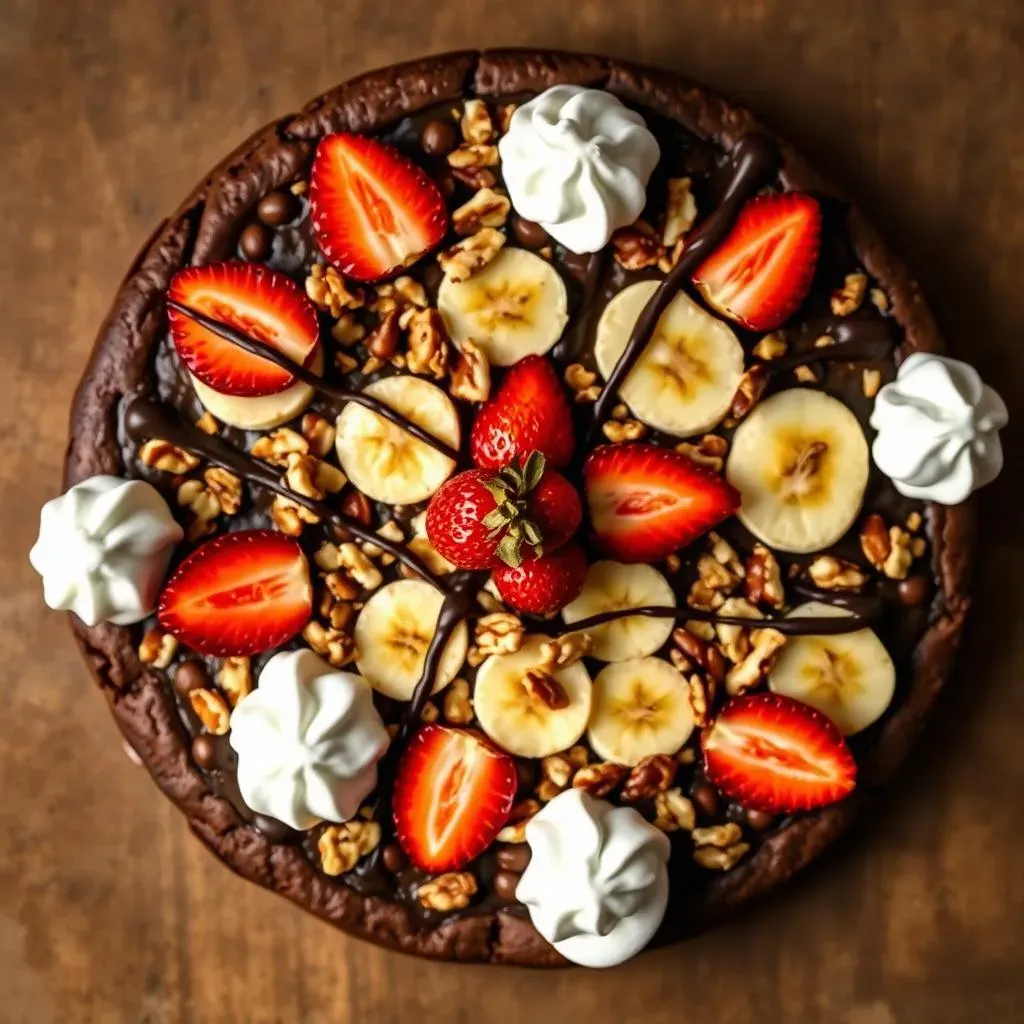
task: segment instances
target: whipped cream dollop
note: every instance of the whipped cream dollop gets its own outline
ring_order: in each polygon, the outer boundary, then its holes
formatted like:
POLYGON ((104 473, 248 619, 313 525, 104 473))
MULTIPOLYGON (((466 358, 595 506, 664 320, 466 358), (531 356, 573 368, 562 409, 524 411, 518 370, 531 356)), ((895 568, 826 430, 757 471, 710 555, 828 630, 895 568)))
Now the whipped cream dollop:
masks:
POLYGON ((271 816, 298 830, 309 829, 320 821, 343 822, 353 817, 377 783, 377 762, 391 741, 373 702, 370 685, 360 676, 336 669, 309 649, 274 654, 261 671, 257 688, 240 702, 231 715, 229 741, 238 755, 237 776, 242 797, 252 810, 271 816))
POLYGON ((998 432, 1008 421, 1007 407, 995 390, 983 383, 975 368, 961 361, 927 353, 915 353, 901 363, 895 381, 883 387, 877 395, 870 422, 878 433, 872 448, 874 461, 902 495, 952 505, 964 501, 972 491, 992 481, 1003 468, 1003 452, 998 432))
POLYGON ((659 145, 641 117, 608 92, 571 85, 553 86, 516 110, 499 146, 503 177, 513 206, 521 217, 538 223, 556 240, 574 253, 592 253, 605 246, 616 229, 634 223, 646 204, 646 185, 660 157, 659 145))
POLYGON ((525 833, 532 857, 517 887, 516 898, 526 905, 536 930, 568 960, 589 967, 608 967, 624 962, 644 948, 657 931, 666 911, 669 887, 667 869, 670 847, 668 838, 631 807, 616 807, 579 789, 570 789, 556 796, 527 825, 525 833))
POLYGON ((143 620, 152 612, 174 547, 184 535, 161 494, 147 482, 100 475, 85 480, 42 506, 38 539, 28 555, 33 568, 42 576, 45 602, 53 609, 73 611, 87 626, 106 621, 123 626, 143 620))

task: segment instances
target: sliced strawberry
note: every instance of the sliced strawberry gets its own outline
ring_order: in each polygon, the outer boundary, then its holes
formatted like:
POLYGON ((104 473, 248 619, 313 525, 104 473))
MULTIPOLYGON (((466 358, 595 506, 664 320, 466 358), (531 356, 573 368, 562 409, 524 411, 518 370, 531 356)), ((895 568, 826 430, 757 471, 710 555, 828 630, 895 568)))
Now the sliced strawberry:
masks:
POLYGON ((746 808, 771 813, 782 813, 810 809, 837 802, 855 789, 857 769, 852 755, 838 727, 819 711, 789 697, 770 693, 755 693, 734 698, 725 705, 702 740, 705 774, 720 790, 746 808))
POLYGON ((499 565, 492 572, 494 581, 503 600, 517 610, 536 615, 548 615, 558 611, 577 597, 582 590, 587 572, 587 557, 577 544, 569 544, 556 551, 536 557, 528 557, 518 566, 499 565))
MULTIPOLYGON (((185 269, 173 276, 167 297, 229 325, 247 335, 279 350, 294 362, 305 366, 314 354, 318 339, 318 321, 313 303, 291 279, 264 266, 242 261, 230 261, 185 269)), ((295 381, 291 373, 221 337, 175 309, 167 309, 172 339, 181 360, 200 381, 224 395, 263 396, 280 392, 295 381)))
POLYGON ((607 554, 623 562, 656 562, 693 541, 736 512, 740 505, 740 494, 720 476, 698 466, 685 456, 672 450, 648 444, 621 444, 596 448, 584 462, 584 483, 592 524, 599 544, 607 554))
POLYGON ((486 850, 506 822, 518 787, 515 761, 475 732, 432 724, 424 726, 416 733, 400 760, 393 790, 393 815, 399 844, 416 867, 432 874, 459 869, 486 850))
POLYGON ((554 367, 543 356, 525 357, 509 370, 497 394, 481 408, 472 427, 470 443, 472 461, 481 468, 499 469, 510 464, 515 458, 536 450, 544 454, 549 468, 560 468, 570 461, 575 447, 570 407, 554 367))
POLYGON ((302 630, 312 613, 312 590, 307 559, 296 541, 268 529, 226 533, 198 547, 170 577, 159 599, 157 614, 161 626, 183 643, 202 654, 217 656, 249 656, 281 645, 302 630))
POLYGON ((311 221, 323 254, 344 274, 361 281, 377 281, 414 261, 442 241, 447 229, 447 214, 444 200, 436 184, 423 171, 397 150, 373 139, 347 133, 338 133, 326 136, 318 146, 311 173, 310 186, 311 221))
POLYGON ((818 257, 822 222, 820 206, 812 196, 801 193, 782 193, 757 196, 742 208, 732 230, 723 242, 694 272, 693 281, 710 306, 750 330, 765 331, 778 327, 796 311, 808 293, 818 257))

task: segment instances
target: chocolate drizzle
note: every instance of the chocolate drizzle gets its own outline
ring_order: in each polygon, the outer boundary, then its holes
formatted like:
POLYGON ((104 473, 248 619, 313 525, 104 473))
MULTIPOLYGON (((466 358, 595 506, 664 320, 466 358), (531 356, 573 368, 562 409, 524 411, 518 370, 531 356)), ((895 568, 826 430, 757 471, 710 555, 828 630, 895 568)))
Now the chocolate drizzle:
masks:
POLYGON ((762 133, 751 133, 742 137, 733 148, 729 164, 729 176, 721 201, 696 232, 676 264, 660 284, 642 311, 621 354, 594 407, 593 423, 587 439, 587 444, 593 444, 604 421, 617 401, 618 390, 652 338, 661 316, 700 263, 723 242, 734 223, 744 202, 763 184, 777 173, 781 158, 776 142, 762 133))
POLYGON ((249 353, 264 359, 287 371, 299 381, 327 397, 341 401, 351 401, 364 406, 406 431, 418 440, 428 445, 457 463, 460 457, 460 452, 434 436, 380 400, 359 391, 354 391, 331 384, 307 368, 298 364, 278 350, 245 334, 230 325, 168 298, 167 306, 190 318, 205 328, 249 353))
POLYGON ((785 331, 788 343, 800 336, 815 338, 826 336, 833 338, 834 344, 793 353, 759 364, 769 377, 806 365, 824 362, 873 362, 886 358, 896 347, 897 341, 889 321, 879 318, 856 318, 825 317, 810 321, 800 329, 785 331))

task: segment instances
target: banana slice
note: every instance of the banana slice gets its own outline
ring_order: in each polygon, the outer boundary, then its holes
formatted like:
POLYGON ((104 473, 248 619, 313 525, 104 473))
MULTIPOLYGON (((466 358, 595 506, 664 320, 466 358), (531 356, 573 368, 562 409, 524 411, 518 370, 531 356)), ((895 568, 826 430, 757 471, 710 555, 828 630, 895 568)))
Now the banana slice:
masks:
MULTIPOLYGON (((316 393, 312 387, 297 381, 281 392, 265 396, 249 397, 226 395, 211 388, 190 373, 191 382, 197 396, 205 409, 220 421, 241 429, 253 430, 268 429, 282 425, 302 413, 310 404, 316 393)), ((324 363, 323 347, 318 345, 310 369, 318 375, 322 375, 324 363)))
MULTIPOLYGON (((422 580, 400 580, 386 585, 374 593, 365 604, 354 626, 358 671, 376 690, 396 700, 409 701, 422 674, 426 652, 434 633, 443 602, 442 592, 422 580)), ((464 622, 457 626, 442 655, 432 692, 438 692, 454 679, 464 662, 468 647, 468 630, 464 622)))
MULTIPOLYGON (((744 370, 744 351, 732 330, 680 292, 662 315, 652 339, 619 389, 619 394, 636 418, 653 428, 681 437, 702 433, 716 426, 728 412, 744 370)), ((644 307, 657 289, 658 281, 641 281, 619 292, 605 308, 596 331, 595 355, 599 371, 606 380, 610 376, 644 307)))
POLYGON ((645 657, 607 665, 598 675, 593 686, 593 704, 588 730, 588 741, 602 759, 633 767, 646 757, 659 754, 673 755, 683 746, 691 734, 694 724, 689 700, 688 685, 682 674, 666 661, 655 657, 645 657))
POLYGON ((452 339, 458 344, 466 340, 473 340, 492 365, 508 367, 528 355, 547 353, 559 339, 568 321, 568 306, 565 286, 559 274, 552 265, 541 257, 524 249, 505 247, 492 261, 466 281, 456 282, 447 277, 440 284, 437 303, 452 339))
MULTIPOLYGON (((886 648, 871 629, 863 629, 855 632, 831 636, 795 636, 783 647, 768 676, 768 686, 774 692, 794 698, 819 710, 834 722, 846 736, 858 733, 872 724, 885 712, 893 697, 896 679, 895 667, 886 648)), ((793 609, 787 617, 804 616, 847 616, 847 610, 819 602, 810 602, 793 609)))
MULTIPOLYGON (((628 564, 607 560, 595 562, 589 567, 581 594, 562 610, 562 615, 567 625, 606 612, 651 605, 676 606, 675 593, 664 576, 654 567, 643 564, 628 564)), ((653 654, 667 642, 675 625, 673 620, 634 616, 615 620, 588 630, 593 640, 592 656, 604 661, 617 662, 653 654)))
MULTIPOLYGON (((354 402, 349 402, 338 417, 336 447, 341 467, 356 488, 372 499, 390 504, 410 504, 429 498, 453 472, 456 463, 443 454, 372 411, 354 402)), ((455 449, 460 445, 460 427, 456 410, 447 395, 438 387, 420 378, 408 375, 398 375, 378 380, 364 388, 364 393, 380 400, 455 449)))
POLYGON ((522 648, 517 653, 490 656, 478 669, 473 696, 474 709, 481 728, 501 748, 517 756, 540 758, 567 749, 578 741, 586 728, 591 709, 591 679, 584 665, 578 662, 556 673, 553 678, 561 687, 569 701, 567 706, 555 710, 529 692, 524 682, 527 672, 541 664, 540 646, 548 638, 541 636, 525 638, 522 648))
POLYGON ((844 404, 820 391, 793 387, 759 403, 737 429, 726 465, 726 477, 739 491, 743 500, 737 517, 764 544, 784 552, 805 553, 829 547, 847 532, 859 513, 869 473, 868 445, 856 417, 844 404))

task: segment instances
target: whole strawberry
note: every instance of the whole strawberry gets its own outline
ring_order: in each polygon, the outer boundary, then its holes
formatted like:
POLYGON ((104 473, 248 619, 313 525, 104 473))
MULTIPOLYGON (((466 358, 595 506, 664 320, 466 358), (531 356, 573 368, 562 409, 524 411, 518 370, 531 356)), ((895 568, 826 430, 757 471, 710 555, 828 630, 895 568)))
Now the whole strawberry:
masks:
POLYGON ((537 615, 548 615, 558 611, 578 596, 582 590, 587 570, 587 562, 584 552, 577 544, 569 544, 557 551, 534 558, 527 558, 517 567, 501 565, 493 569, 492 576, 503 600, 517 610, 537 615))
POLYGON ((477 469, 466 471, 447 481, 434 495, 427 510, 426 529, 428 537, 437 551, 456 566, 463 569, 486 569, 498 564, 516 566, 528 555, 533 557, 563 545, 575 531, 582 517, 581 502, 573 487, 559 474, 546 470, 544 457, 535 451, 521 464, 506 467, 498 473, 477 469))
POLYGON ((482 407, 473 425, 470 440, 470 452, 474 464, 483 469, 500 469, 533 451, 539 451, 550 468, 560 468, 570 462, 574 447, 571 411, 555 369, 542 356, 527 356, 509 370, 497 394, 482 407))

